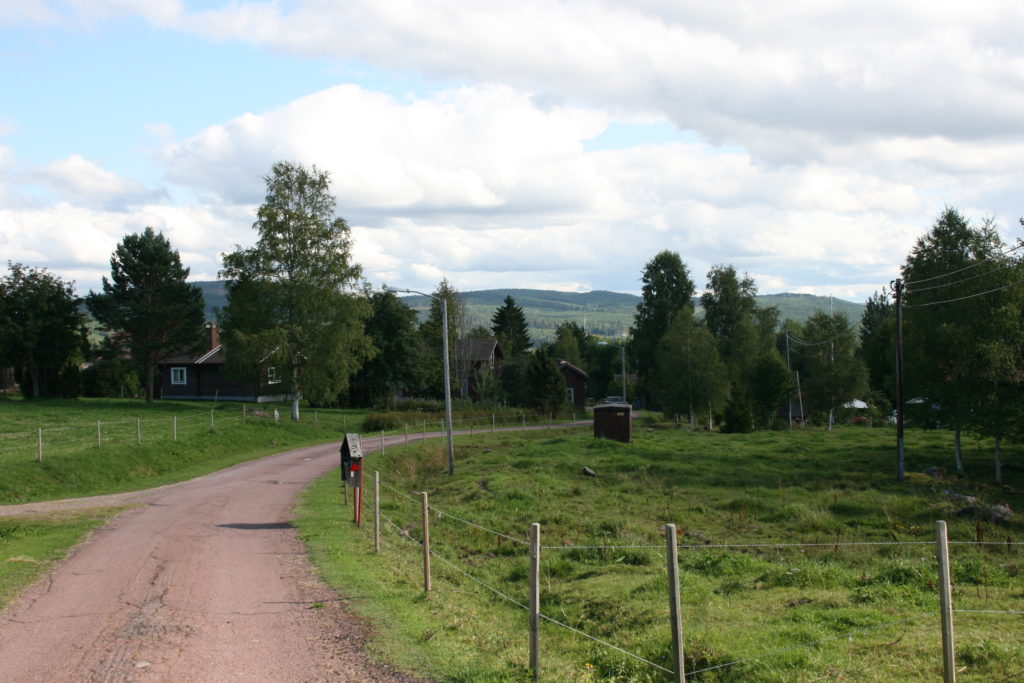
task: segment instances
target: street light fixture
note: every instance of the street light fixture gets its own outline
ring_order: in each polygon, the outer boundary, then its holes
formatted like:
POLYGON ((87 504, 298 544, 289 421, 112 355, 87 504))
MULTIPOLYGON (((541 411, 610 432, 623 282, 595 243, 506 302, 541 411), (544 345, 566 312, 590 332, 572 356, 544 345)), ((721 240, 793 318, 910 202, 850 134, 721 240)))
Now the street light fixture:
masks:
POLYGON ((387 291, 394 293, 409 293, 422 295, 439 302, 442 319, 442 344, 443 366, 445 401, 445 417, 447 437, 448 461, 448 474, 453 476, 455 467, 453 437, 451 392, 450 385, 447 306, 445 299, 434 295, 406 288, 387 287, 387 291))

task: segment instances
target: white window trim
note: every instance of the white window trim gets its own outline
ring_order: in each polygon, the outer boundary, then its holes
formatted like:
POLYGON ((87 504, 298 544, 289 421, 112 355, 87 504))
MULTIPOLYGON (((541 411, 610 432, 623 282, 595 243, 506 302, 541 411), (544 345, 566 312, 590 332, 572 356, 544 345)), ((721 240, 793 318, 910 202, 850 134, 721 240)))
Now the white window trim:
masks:
POLYGON ((187 385, 187 367, 171 367, 171 374, 170 385, 187 385))
POLYGON ((277 371, 275 366, 268 366, 267 371, 267 384, 279 384, 281 381, 277 375, 277 371))

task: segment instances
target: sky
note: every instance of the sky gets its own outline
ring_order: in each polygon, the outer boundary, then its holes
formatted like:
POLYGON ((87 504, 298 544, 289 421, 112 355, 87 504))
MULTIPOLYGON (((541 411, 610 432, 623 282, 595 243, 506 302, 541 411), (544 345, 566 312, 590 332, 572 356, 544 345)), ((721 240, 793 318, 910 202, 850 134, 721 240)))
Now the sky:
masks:
POLYGON ((339 214, 351 225, 354 258, 368 283, 431 291, 445 277, 460 290, 523 288, 640 293, 643 266, 661 250, 678 251, 700 290, 712 265, 730 264, 754 277, 761 293, 802 292, 862 301, 896 277, 907 253, 948 205, 977 222, 992 218, 1007 242, 1021 237, 1019 192, 1024 174, 1024 5, 1016 1, 824 0, 731 1, 463 0, 0 0, 0 259, 49 270, 75 283, 79 295, 99 287, 119 239, 150 226, 167 236, 196 280, 217 279, 223 253, 255 244, 253 224, 273 162, 287 160, 329 171, 339 214))

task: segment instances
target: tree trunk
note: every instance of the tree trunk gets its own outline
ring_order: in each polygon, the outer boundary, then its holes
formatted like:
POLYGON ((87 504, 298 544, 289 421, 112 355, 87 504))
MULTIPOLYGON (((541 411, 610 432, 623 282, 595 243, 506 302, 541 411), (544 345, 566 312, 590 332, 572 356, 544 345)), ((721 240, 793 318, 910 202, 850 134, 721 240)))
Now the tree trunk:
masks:
POLYGON ((955 430, 955 462, 957 474, 963 477, 964 473, 962 460, 961 437, 961 430, 959 426, 955 430))
POLYGON ((291 410, 291 418, 294 423, 300 420, 299 408, 299 390, 298 373, 299 369, 297 361, 293 361, 292 370, 292 387, 291 410))
POLYGON ((145 365, 146 379, 146 402, 151 403, 154 398, 154 371, 153 362, 148 359, 145 365))
POLYGON ((996 437, 994 441, 995 469, 995 477, 996 483, 1001 485, 1003 483, 1002 478, 1002 470, 1000 454, 1000 438, 996 437))

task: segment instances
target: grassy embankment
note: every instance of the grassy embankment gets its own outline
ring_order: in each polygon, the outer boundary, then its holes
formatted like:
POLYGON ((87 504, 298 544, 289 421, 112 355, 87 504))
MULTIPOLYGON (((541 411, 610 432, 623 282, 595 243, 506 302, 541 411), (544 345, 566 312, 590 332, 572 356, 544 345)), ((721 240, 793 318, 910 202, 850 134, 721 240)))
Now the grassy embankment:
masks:
MULTIPOLYGON (((459 441, 457 475, 444 475, 444 452, 436 442, 390 449, 382 459, 371 455, 366 469, 400 492, 429 491, 432 507, 523 540, 531 522, 541 523, 544 546, 642 546, 545 549, 542 553, 542 613, 664 666, 671 667, 662 524, 673 521, 681 528, 680 543, 699 547, 679 550, 687 670, 709 669, 694 680, 737 681, 853 680, 863 681, 940 680, 941 650, 934 543, 934 520, 947 519, 953 541, 996 541, 994 546, 951 545, 956 609, 1024 611, 1024 546, 1024 527, 1019 518, 1006 525, 955 513, 968 505, 947 490, 1024 510, 1021 451, 1007 453, 1006 487, 992 485, 991 443, 969 439, 965 455, 969 478, 939 481, 916 473, 903 485, 895 483, 894 433, 891 429, 841 428, 829 433, 818 430, 729 435, 642 428, 631 445, 591 439, 585 432, 481 435, 459 441), (770 547, 774 543, 815 543, 800 547, 770 547), (758 547, 718 548, 720 544, 762 544, 758 547), (582 476, 584 465, 596 470, 598 477, 582 476)), ((434 591, 422 593, 419 502, 384 488, 383 513, 409 535, 403 538, 385 521, 382 554, 372 553, 372 490, 361 530, 343 512, 336 474, 314 483, 300 507, 300 530, 324 576, 378 632, 372 645, 383 658, 443 681, 527 681, 527 613, 434 558, 434 591)), ((435 513, 430 524, 434 551, 473 576, 525 605, 528 593, 527 547, 435 513)), ((1024 672, 1024 621, 1020 614, 955 613, 960 680, 1000 680, 1024 672)), ((666 680, 657 669, 549 623, 541 623, 542 664, 545 681, 666 680)), ((951 469, 951 436, 945 432, 908 433, 908 472, 936 465, 951 469)))

